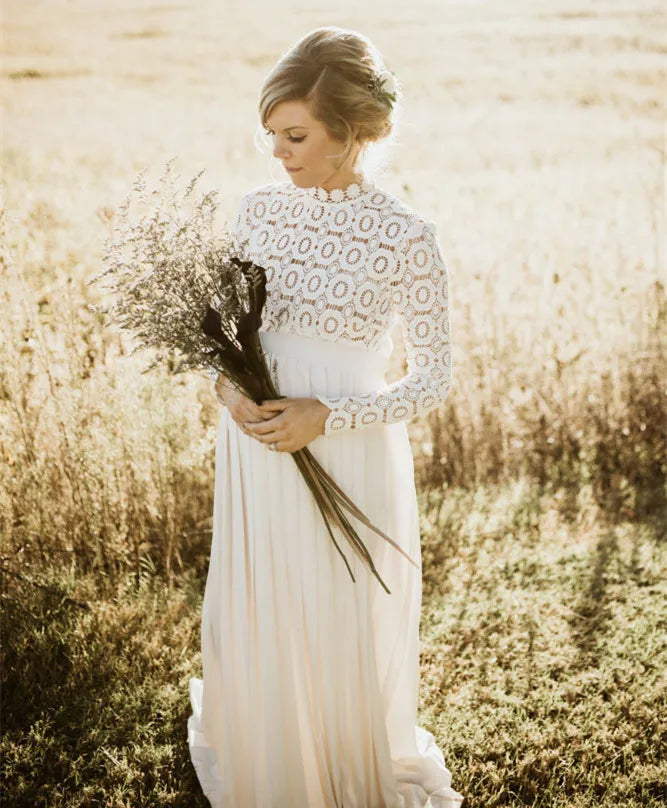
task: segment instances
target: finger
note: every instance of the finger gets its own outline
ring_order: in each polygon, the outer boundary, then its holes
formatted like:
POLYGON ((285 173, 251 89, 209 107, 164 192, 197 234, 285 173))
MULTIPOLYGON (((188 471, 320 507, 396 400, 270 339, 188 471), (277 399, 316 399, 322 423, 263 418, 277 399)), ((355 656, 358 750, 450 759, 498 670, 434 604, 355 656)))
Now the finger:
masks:
POLYGON ((252 420, 258 421, 263 420, 269 419, 274 417, 276 413, 273 411, 263 410, 258 407, 253 410, 252 416, 252 420))
POLYGON ((267 425, 271 427, 275 424, 282 425, 284 421, 284 414, 281 412, 272 412, 270 413, 266 413, 256 419, 251 419, 245 422, 249 425, 267 425))
MULTIPOLYGON (((239 429, 246 435, 259 441, 262 436, 256 435, 253 432, 244 422, 239 422, 238 425, 239 429)), ((260 441, 263 442, 263 440, 260 441)))
POLYGON ((260 423, 264 421, 272 419, 275 417, 275 413, 246 413, 244 416, 239 418, 239 423, 247 423, 249 424, 260 423))
POLYGON ((261 420, 264 416, 264 412, 256 405, 252 404, 244 406, 242 411, 244 414, 244 419, 248 421, 261 420))
POLYGON ((266 435, 275 432, 282 423, 276 423, 277 419, 275 417, 270 419, 253 422, 245 422, 246 428, 254 435, 266 435))
POLYGON ((274 413, 260 413, 258 414, 247 414, 243 417, 239 419, 239 423, 243 423, 248 425, 261 424, 268 420, 273 420, 278 416, 274 413))
POLYGON ((284 430, 273 427, 267 430, 263 425, 248 425, 247 431, 249 435, 265 443, 269 443, 276 440, 284 440, 286 436, 284 430), (261 426, 262 431, 258 431, 258 426, 261 426))
POLYGON ((288 406, 288 402, 284 399, 278 399, 274 400, 266 400, 262 402, 259 406, 262 411, 280 411, 284 409, 288 406))
POLYGON ((281 443, 281 441, 284 442, 285 437, 280 431, 275 431, 271 433, 258 435, 254 435, 255 439, 267 445, 275 442, 278 447, 281 443))
POLYGON ((294 453, 298 450, 295 444, 286 439, 281 440, 277 440, 275 443, 275 449, 272 451, 280 451, 284 453, 294 453))

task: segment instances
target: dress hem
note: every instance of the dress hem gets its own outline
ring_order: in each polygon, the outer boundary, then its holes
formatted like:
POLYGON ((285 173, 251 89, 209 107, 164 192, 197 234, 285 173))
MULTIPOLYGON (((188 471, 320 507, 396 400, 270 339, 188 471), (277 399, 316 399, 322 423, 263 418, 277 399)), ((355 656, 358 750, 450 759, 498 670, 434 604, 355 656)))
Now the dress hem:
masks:
MULTIPOLYGON (((203 792, 213 808, 222 808, 223 784, 215 756, 214 750, 208 742, 202 726, 201 716, 203 680, 192 676, 189 681, 189 693, 192 712, 187 721, 188 744, 190 756, 203 792)), ((449 785, 442 786, 429 790, 416 783, 406 783, 400 790, 398 808, 461 808, 465 797, 449 785)), ((442 767, 442 774, 448 780, 451 775, 445 765, 443 756, 436 744, 433 735, 426 729, 417 725, 416 730, 420 759, 426 759, 442 767)))

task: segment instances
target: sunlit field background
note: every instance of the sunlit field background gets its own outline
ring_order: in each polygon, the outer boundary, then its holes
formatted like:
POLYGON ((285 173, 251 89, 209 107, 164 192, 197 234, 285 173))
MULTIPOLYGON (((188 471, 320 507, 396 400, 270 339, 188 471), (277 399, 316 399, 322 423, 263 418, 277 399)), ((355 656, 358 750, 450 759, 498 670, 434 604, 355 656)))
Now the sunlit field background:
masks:
MULTIPOLYGON (((3 5, 2 117, 2 306, 0 358, 0 557, 3 573, 2 725, 3 803, 12 808, 205 806, 187 752, 188 677, 200 674, 199 625, 211 533, 214 442, 220 411, 209 380, 140 370, 144 360, 127 356, 127 343, 86 308, 99 294, 85 282, 100 269, 103 239, 113 230, 113 212, 143 168, 154 178, 173 155, 184 179, 205 168, 202 188, 219 188, 221 213, 232 216, 241 195, 257 185, 287 178, 275 160, 255 147, 258 89, 277 58, 301 35, 322 24, 352 27, 372 37, 403 84, 406 102, 390 166, 377 182, 434 221, 450 275, 454 386, 446 405, 410 427, 421 506, 424 574, 420 722, 435 734, 467 808, 503 806, 623 808, 660 805, 665 781, 665 490, 665 163, 666 18, 658 2, 377 2, 324 4, 212 2, 177 3, 7 0, 3 5)), ((399 343, 391 378, 402 375, 404 356, 399 343)))

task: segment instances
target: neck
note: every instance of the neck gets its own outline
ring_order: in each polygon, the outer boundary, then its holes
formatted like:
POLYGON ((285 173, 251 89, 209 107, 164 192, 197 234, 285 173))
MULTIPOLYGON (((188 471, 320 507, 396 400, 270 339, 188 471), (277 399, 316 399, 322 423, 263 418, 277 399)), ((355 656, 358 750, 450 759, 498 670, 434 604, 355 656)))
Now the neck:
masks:
POLYGON ((325 180, 319 186, 328 191, 336 189, 343 189, 354 183, 361 184, 364 182, 364 176, 359 172, 348 172, 341 174, 338 170, 325 180))

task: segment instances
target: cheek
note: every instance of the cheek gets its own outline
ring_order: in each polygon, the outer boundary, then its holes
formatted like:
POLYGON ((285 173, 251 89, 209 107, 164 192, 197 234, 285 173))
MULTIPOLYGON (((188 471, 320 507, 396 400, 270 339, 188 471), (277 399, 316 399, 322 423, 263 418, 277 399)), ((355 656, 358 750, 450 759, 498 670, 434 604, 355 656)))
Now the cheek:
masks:
POLYGON ((297 144, 300 146, 299 156, 307 163, 317 163, 323 161, 325 153, 321 143, 311 141, 309 138, 301 144, 297 144))
POLYGON ((315 152, 312 144, 307 140, 300 144, 295 144, 297 148, 297 152, 300 158, 305 162, 309 162, 315 157, 315 152))

